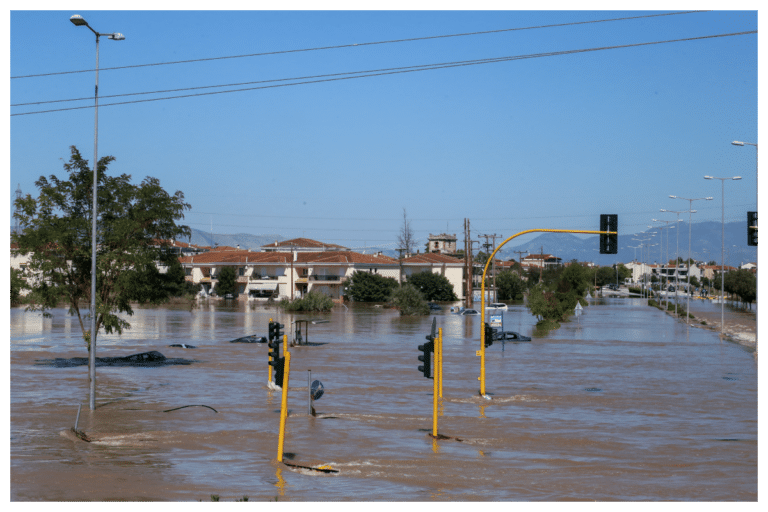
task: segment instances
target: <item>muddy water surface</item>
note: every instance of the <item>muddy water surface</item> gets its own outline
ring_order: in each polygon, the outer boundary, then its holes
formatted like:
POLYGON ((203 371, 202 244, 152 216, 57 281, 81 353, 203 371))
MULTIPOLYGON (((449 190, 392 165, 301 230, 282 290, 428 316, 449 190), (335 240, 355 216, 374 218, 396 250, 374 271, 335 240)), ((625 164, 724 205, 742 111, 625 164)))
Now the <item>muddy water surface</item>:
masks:
MULTIPOLYGON (((137 310, 126 334, 99 337, 98 356, 122 356, 156 349, 168 357, 195 360, 192 365, 151 368, 106 367, 97 369, 97 410, 88 412, 87 367, 59 368, 38 364, 41 360, 86 356, 77 322, 58 309, 49 320, 17 308, 11 311, 11 500, 209 500, 212 493, 230 501, 246 496, 251 500, 497 500, 520 501, 581 500, 757 500, 757 391, 756 360, 747 348, 720 339, 715 332, 688 327, 639 300, 607 299, 593 302, 581 317, 529 343, 495 343, 486 353, 486 388, 491 400, 478 396, 480 318, 454 315, 445 309, 435 315, 444 332, 444 397, 440 403, 439 433, 455 438, 435 441, 428 436, 432 426, 432 382, 418 372, 417 345, 424 342, 433 318, 400 318, 395 311, 370 307, 337 307, 331 314, 289 315, 267 307, 237 304, 137 310), (281 394, 267 387, 267 347, 263 344, 233 344, 228 341, 251 333, 266 336, 270 316, 289 327, 292 320, 324 318, 330 322, 310 326, 309 341, 323 345, 292 348, 284 461, 297 465, 331 465, 339 474, 309 472, 276 463, 281 394), (317 417, 307 414, 307 373, 325 385, 325 394, 315 404, 317 417), (63 434, 74 424, 78 404, 84 404, 78 426, 93 440, 90 444, 63 434), (174 343, 191 343, 196 349, 170 348, 174 343)), ((535 319, 520 305, 504 314, 505 329, 531 334, 535 319)))

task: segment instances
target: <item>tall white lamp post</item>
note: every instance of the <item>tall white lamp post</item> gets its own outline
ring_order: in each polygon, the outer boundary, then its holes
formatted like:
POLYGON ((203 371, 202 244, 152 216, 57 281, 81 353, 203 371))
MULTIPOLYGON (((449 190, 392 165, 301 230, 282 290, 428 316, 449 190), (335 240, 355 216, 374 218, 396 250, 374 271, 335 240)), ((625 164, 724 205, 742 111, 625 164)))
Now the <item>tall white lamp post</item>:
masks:
POLYGON ((698 198, 691 199, 673 195, 668 196, 673 199, 675 198, 689 201, 689 250, 687 266, 687 289, 687 313, 686 322, 689 326, 690 312, 690 297, 691 293, 690 289, 690 285, 691 263, 690 265, 691 257, 691 246, 692 214, 693 210, 691 210, 693 201, 698 200, 712 200, 712 197, 698 198))
POLYGON ((722 214, 722 231, 721 235, 722 239, 721 248, 721 335, 724 334, 724 262, 724 190, 724 180, 741 180, 741 176, 729 177, 719 177, 705 176, 704 179, 716 179, 721 180, 722 214))
POLYGON ((73 15, 69 20, 76 26, 87 26, 96 36, 96 61, 95 112, 94 147, 93 174, 92 253, 91 286, 91 320, 89 362, 89 410, 95 410, 95 358, 97 333, 96 324, 97 313, 96 308, 96 275, 97 231, 97 206, 98 174, 97 170, 98 162, 98 94, 99 60, 99 38, 103 35, 113 40, 124 40, 125 38, 121 33, 102 34, 96 31, 79 15, 73 15))

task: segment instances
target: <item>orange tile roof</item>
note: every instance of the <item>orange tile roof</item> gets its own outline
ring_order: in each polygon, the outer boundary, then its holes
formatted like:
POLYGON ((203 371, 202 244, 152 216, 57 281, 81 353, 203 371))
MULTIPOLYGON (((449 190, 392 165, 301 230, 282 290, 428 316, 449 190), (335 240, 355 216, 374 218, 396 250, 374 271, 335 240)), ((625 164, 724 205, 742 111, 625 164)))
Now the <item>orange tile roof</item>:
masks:
POLYGON ((321 252, 313 252, 297 253, 297 263, 341 263, 364 264, 388 264, 390 265, 397 264, 399 260, 383 255, 375 255, 363 254, 351 251, 325 251, 321 252))
POLYGON ((247 250, 222 250, 215 250, 191 256, 187 256, 180 258, 181 263, 194 264, 231 263, 240 263, 245 264, 258 263, 262 262, 267 263, 288 263, 292 258, 291 253, 275 252, 251 252, 247 250))
POLYGON ((437 253, 419 253, 403 259, 403 264, 454 264, 463 265, 465 260, 457 258, 437 253))

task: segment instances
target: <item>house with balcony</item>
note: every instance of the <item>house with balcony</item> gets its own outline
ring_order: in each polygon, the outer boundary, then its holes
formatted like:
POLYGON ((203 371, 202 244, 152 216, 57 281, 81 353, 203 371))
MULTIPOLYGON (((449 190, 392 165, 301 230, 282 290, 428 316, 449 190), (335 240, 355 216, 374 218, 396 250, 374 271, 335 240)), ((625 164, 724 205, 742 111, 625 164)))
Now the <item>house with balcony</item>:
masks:
POLYGON ((399 270, 399 260, 380 254, 368 255, 355 252, 343 247, 307 239, 296 239, 262 247, 262 251, 241 250, 231 248, 217 249, 192 256, 180 258, 187 280, 200 285, 204 294, 214 293, 217 282, 216 274, 225 266, 235 267, 238 298, 298 298, 313 290, 326 294, 336 301, 343 300, 344 283, 356 270, 382 274, 386 277, 398 278, 399 270))

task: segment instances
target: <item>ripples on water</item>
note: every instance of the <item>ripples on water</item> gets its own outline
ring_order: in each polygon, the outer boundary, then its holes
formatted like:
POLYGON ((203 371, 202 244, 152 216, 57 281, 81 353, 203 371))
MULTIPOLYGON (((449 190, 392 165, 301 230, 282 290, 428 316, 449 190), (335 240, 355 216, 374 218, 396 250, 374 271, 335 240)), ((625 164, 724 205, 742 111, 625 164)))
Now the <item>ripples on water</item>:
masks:
MULTIPOLYGON (((433 317, 401 318, 389 309, 351 306, 326 314, 290 316, 266 307, 202 305, 189 309, 138 309, 124 335, 99 336, 97 356, 121 356, 156 349, 168 357, 196 359, 196 365, 158 368, 97 368, 97 411, 87 411, 87 367, 57 368, 35 366, 35 360, 86 356, 77 321, 58 309, 47 319, 19 309, 11 309, 11 499, 16 500, 208 500, 211 493, 231 501, 246 495, 252 500, 499 500, 522 501, 577 500, 757 500, 756 362, 749 352, 705 330, 690 328, 637 300, 602 300, 585 309, 584 315, 529 343, 495 343, 486 352, 486 387, 492 401, 478 396, 480 317, 461 317, 445 310, 436 315, 444 334, 444 398, 440 405, 439 432, 456 439, 434 441, 428 435, 432 426, 432 382, 417 372, 417 345, 425 342, 433 317), (327 345, 293 348, 285 450, 297 465, 331 464, 340 474, 311 473, 275 463, 281 394, 267 389, 267 347, 263 344, 230 344, 229 340, 250 334, 266 335, 270 316, 289 327, 292 319, 323 318, 331 322, 309 326, 309 340, 327 345), (315 403, 317 418, 307 414, 307 373, 325 384, 325 395, 315 403), (78 426, 94 439, 93 443, 74 442, 58 434, 73 425, 78 403, 85 404, 78 426), (167 345, 186 342, 199 347, 191 351, 167 345), (191 407, 164 413, 168 409, 199 403, 215 408, 191 407)), ((505 329, 531 334, 535 319, 520 305, 504 314, 505 329)))

